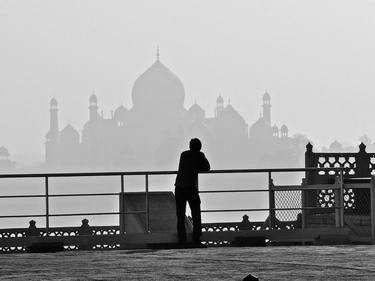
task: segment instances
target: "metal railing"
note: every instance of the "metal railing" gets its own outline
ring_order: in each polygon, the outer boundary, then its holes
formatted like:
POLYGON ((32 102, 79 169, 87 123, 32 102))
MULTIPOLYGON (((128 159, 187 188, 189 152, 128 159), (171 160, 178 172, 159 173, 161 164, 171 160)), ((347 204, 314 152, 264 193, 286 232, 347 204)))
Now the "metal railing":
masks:
MULTIPOLYGON (((268 189, 250 189, 228 190, 216 190, 200 191, 200 193, 206 193, 210 194, 215 193, 233 193, 268 192, 268 208, 252 208, 230 209, 204 210, 200 211, 203 213, 222 212, 268 212, 268 228, 271 229, 275 227, 276 223, 276 211, 286 211, 301 210, 301 212, 308 210, 318 210, 322 208, 318 206, 314 207, 306 207, 302 201, 302 207, 295 208, 291 207, 285 208, 275 208, 275 192, 282 191, 290 191, 295 190, 303 192, 307 189, 316 190, 326 189, 328 185, 317 185, 308 187, 302 185, 294 186, 290 185, 286 186, 275 186, 273 182, 272 173, 279 173, 306 172, 314 171, 319 172, 323 171, 328 172, 338 172, 339 174, 336 184, 328 188, 337 191, 338 204, 332 207, 328 207, 324 209, 330 209, 337 210, 336 219, 336 227, 343 227, 344 223, 344 208, 343 201, 344 191, 343 178, 344 172, 349 169, 344 168, 282 168, 278 169, 270 169, 228 170, 216 170, 203 173, 262 173, 266 173, 268 177, 268 189)), ((304 216, 302 216, 302 229, 305 225, 304 216)))
MULTIPOLYGON (((44 179, 45 190, 44 194, 2 195, 0 198, 45 198, 45 210, 44 214, 4 215, 0 215, 0 219, 5 218, 45 217, 46 232, 48 234, 50 226, 50 217, 57 217, 82 216, 118 215, 122 216, 134 214, 144 214, 146 217, 146 231, 150 234, 150 218, 149 177, 156 175, 172 175, 177 174, 177 171, 138 171, 136 172, 101 172, 79 173, 47 173, 25 174, 0 174, 0 179, 23 178, 39 178, 44 179), (125 189, 125 177, 130 176, 143 176, 145 184, 144 188, 145 194, 145 209, 136 211, 125 211, 125 208, 120 206, 119 212, 95 212, 50 214, 50 198, 57 197, 74 197, 78 196, 82 197, 97 196, 117 196, 120 194, 115 192, 101 193, 88 193, 50 194, 50 186, 49 179, 54 178, 91 177, 119 177, 120 183, 119 193, 124 195, 125 189)), ((301 212, 318 209, 321 207, 306 207, 302 202, 302 206, 297 208, 276 208, 275 203, 275 192, 291 190, 296 190, 305 191, 303 185, 298 187, 288 186, 278 187, 274 185, 272 175, 275 173, 289 173, 319 171, 335 171, 339 173, 337 184, 328 188, 335 190, 339 203, 330 208, 336 210, 336 227, 342 227, 344 224, 344 206, 343 201, 344 192, 343 175, 346 168, 282 168, 280 169, 243 169, 221 170, 214 170, 207 172, 203 172, 200 174, 266 174, 268 177, 268 188, 262 189, 241 189, 219 190, 204 190, 199 192, 203 194, 227 193, 262 192, 268 192, 268 208, 217 209, 202 210, 203 213, 226 212, 268 212, 268 218, 269 229, 274 228, 276 221, 276 211, 301 210, 301 212)), ((120 220, 120 232, 124 234, 125 230, 124 222, 120 220)), ((317 186, 312 188, 317 190, 323 187, 317 186)), ((301 225, 304 227, 304 220, 301 225)), ((372 206, 375 203, 371 202, 372 206)))

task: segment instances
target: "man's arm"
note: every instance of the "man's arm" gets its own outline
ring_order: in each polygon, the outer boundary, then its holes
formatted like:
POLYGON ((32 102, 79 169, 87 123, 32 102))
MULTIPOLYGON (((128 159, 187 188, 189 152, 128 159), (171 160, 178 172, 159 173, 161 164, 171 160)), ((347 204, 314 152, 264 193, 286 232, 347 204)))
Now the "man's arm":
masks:
POLYGON ((199 169, 199 171, 209 171, 210 169, 210 164, 206 157, 205 156, 203 152, 201 152, 201 161, 199 169))
POLYGON ((183 155, 183 153, 181 153, 179 161, 178 170, 179 171, 181 171, 182 164, 183 160, 182 161, 183 155))

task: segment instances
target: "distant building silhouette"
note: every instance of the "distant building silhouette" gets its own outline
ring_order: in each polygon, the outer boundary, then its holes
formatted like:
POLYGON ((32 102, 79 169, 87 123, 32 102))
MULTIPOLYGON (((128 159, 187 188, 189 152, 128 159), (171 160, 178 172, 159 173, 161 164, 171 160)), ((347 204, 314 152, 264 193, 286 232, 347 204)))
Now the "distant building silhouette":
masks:
POLYGON ((13 167, 15 164, 15 162, 11 160, 10 159, 10 154, 8 150, 8 149, 3 146, 1 146, 0 149, 0 169, 3 170, 9 169, 13 167))
POLYGON ((121 104, 108 118, 98 113, 98 97, 93 93, 89 99, 89 119, 83 127, 81 134, 69 124, 61 130, 59 129, 58 114, 58 103, 54 97, 50 102, 50 127, 46 137, 46 164, 51 167, 81 166, 91 168, 101 167, 136 168, 174 168, 178 161, 179 151, 185 148, 187 141, 194 137, 200 138, 206 145, 209 156, 217 166, 248 166, 252 163, 259 163, 259 158, 263 159, 264 165, 280 161, 295 161, 303 158, 304 145, 308 142, 304 139, 293 139, 288 136, 288 128, 283 124, 279 130, 276 124, 272 126, 271 111, 271 96, 266 91, 263 96, 262 113, 259 119, 249 127, 245 120, 229 102, 225 105, 223 97, 219 96, 216 101, 213 117, 206 117, 205 111, 195 102, 189 109, 184 107, 185 91, 182 81, 162 63, 157 55, 156 61, 141 75, 136 80, 132 89, 132 99, 133 105, 130 109, 121 104), (288 151, 294 147, 293 153, 298 154, 295 149, 295 142, 301 142, 301 153, 293 158, 288 151), (276 152, 288 155, 286 160, 280 159, 276 152))

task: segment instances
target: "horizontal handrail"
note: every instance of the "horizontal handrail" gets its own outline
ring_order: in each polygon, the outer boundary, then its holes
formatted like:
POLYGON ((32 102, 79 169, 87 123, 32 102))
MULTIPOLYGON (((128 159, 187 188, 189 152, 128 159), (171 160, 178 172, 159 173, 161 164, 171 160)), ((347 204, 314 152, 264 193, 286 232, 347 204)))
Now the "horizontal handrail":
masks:
MULTIPOLYGON (((120 172, 93 172, 71 173, 24 173, 4 174, 0 174, 0 178, 29 178, 52 177, 88 177, 99 176, 97 177, 106 176, 118 176, 125 175, 123 176, 140 175, 166 175, 177 174, 177 171, 146 171, 124 172, 118 171, 120 172)), ((218 174, 223 173, 227 174, 234 173, 265 173, 272 172, 270 173, 287 172, 295 172, 318 171, 349 171, 351 168, 338 168, 333 167, 331 168, 283 168, 261 169, 229 169, 213 170, 204 172, 200 172, 200 174, 218 174)))
MULTIPOLYGON (((96 196, 117 196, 119 195, 118 191, 117 193, 76 193, 56 194, 49 194, 48 197, 77 197, 96 196)), ((1 194, 0 199, 11 198, 43 198, 47 196, 48 195, 42 194, 44 195, 38 194, 34 195, 2 195, 1 194)))
MULTIPOLYGON (((49 214, 49 217, 77 216, 81 216, 106 215, 117 215, 122 214, 126 215, 131 214, 146 214, 146 211, 142 211, 130 211, 122 213, 120 212, 100 212, 80 213, 69 213, 53 214, 49 214)), ((45 217, 45 215, 35 215, 30 214, 26 215, 1 215, 0 218, 18 218, 37 217, 45 217)))
POLYGON ((267 192, 270 190, 268 189, 241 189, 231 190, 225 189, 227 190, 199 190, 199 193, 239 193, 256 192, 267 192))
MULTIPOLYGON (((254 209, 219 209, 203 210, 200 212, 208 212, 206 213, 215 212, 254 212, 258 211, 260 212, 269 211, 269 208, 260 208, 254 209)), ((298 210, 320 210, 325 209, 323 210, 335 209, 339 209, 342 207, 337 207, 333 206, 331 207, 305 207, 285 208, 274 208, 271 210, 275 211, 279 211, 298 210)))

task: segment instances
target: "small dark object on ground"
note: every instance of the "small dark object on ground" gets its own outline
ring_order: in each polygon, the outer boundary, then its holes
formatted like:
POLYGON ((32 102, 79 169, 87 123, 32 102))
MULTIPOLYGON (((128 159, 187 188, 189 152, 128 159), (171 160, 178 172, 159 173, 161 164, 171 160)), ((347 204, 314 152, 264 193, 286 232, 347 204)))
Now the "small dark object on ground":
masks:
POLYGON ((259 279, 251 274, 250 274, 246 276, 242 281, 259 281, 259 279))
POLYGON ((34 243, 27 247, 26 250, 27 252, 32 253, 45 253, 62 251, 64 250, 64 246, 63 242, 40 242, 38 243, 34 243))
POLYGON ((261 236, 255 236, 253 237, 237 237, 231 242, 231 246, 238 247, 244 246, 242 247, 249 246, 266 246, 265 239, 265 237, 261 236))

